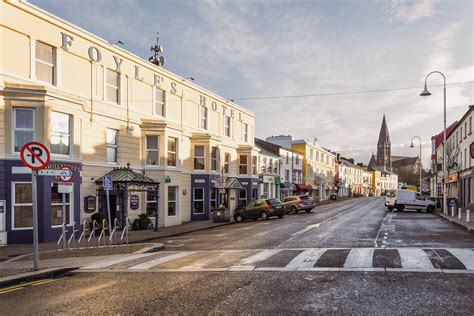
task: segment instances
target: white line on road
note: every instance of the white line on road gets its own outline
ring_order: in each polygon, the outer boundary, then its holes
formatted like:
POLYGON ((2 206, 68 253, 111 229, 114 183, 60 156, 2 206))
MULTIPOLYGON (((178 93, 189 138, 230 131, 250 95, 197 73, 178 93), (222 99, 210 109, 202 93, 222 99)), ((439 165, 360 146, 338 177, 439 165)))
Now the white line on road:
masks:
POLYGON ((290 261, 286 266, 288 268, 312 268, 317 261, 321 256, 327 249, 325 248, 321 248, 317 249, 312 249, 306 250, 302 252, 290 261))
POLYGON ((432 269, 434 268, 426 252, 419 248, 399 248, 398 251, 400 255, 402 267, 408 269, 432 269))
POLYGON ((100 261, 84 267, 81 269, 99 269, 103 268, 117 264, 122 263, 133 260, 148 257, 154 255, 156 255, 156 253, 144 253, 146 254, 142 254, 130 255, 116 259, 108 259, 100 261))
POLYGON ((347 257, 344 266, 344 268, 372 268, 372 264, 374 251, 374 248, 352 248, 347 257))
POLYGON ((158 265, 165 262, 177 259, 194 254, 195 252, 179 252, 181 253, 177 253, 169 255, 168 256, 159 258, 142 263, 131 267, 128 269, 135 270, 144 270, 149 269, 154 266, 158 265))
POLYGON ((447 250, 458 258, 464 265, 467 268, 465 269, 474 270, 474 251, 470 249, 451 248, 447 250))
POLYGON ((251 265, 257 262, 265 260, 281 251, 280 249, 268 249, 261 251, 251 256, 244 259, 242 259, 240 263, 243 265, 251 265))

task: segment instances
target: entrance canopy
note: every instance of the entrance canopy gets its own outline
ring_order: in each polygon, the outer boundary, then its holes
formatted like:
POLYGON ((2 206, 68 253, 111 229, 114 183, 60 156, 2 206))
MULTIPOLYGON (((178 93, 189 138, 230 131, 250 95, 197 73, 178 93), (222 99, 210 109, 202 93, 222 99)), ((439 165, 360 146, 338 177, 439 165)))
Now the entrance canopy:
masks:
MULTIPOLYGON (((130 169, 130 165, 128 162, 127 167, 118 167, 107 173, 105 176, 111 176, 113 181, 114 189, 123 189, 132 186, 137 189, 141 189, 145 190, 155 189, 159 186, 160 182, 144 175, 136 172, 130 169)), ((94 181, 98 185, 102 185, 104 176, 94 181)))

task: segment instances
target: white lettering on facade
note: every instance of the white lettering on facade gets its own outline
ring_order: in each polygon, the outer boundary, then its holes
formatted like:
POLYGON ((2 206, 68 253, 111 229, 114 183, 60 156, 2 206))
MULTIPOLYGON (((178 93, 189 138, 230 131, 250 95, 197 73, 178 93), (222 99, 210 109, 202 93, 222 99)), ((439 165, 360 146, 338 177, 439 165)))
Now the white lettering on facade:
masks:
POLYGON ((212 109, 213 111, 217 111, 218 105, 217 107, 217 102, 216 101, 212 101, 211 104, 212 109))
POLYGON ((154 74, 154 85, 157 86, 161 86, 161 84, 163 80, 163 79, 160 75, 156 74, 154 74))
POLYGON ((200 95, 200 104, 201 106, 205 106, 206 104, 206 100, 205 96, 200 95))
POLYGON ((88 48, 88 54, 90 59, 95 62, 100 62, 102 57, 100 52, 96 47, 92 46, 88 48), (95 51, 95 55, 94 53, 95 51))
POLYGON ((178 93, 177 92, 177 86, 175 82, 171 82, 171 92, 174 94, 178 93))
POLYGON ((62 44, 61 48, 67 51, 68 50, 68 46, 72 46, 72 41, 75 39, 69 35, 65 33, 61 32, 62 38, 62 44))
POLYGON ((124 60, 116 56, 113 56, 114 62, 115 60, 116 67, 116 71, 119 72, 120 72, 120 67, 123 61, 124 60))

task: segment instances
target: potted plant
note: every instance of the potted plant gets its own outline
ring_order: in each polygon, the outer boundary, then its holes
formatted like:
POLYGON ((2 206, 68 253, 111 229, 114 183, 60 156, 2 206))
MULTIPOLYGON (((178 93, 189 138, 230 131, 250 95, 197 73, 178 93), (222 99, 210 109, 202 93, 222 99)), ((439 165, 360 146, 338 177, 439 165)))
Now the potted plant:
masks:
POLYGON ((230 219, 230 215, 229 204, 227 200, 224 200, 219 207, 213 210, 213 221, 216 222, 228 222, 230 219))
POLYGON ((147 213, 143 213, 138 215, 138 218, 135 219, 133 223, 133 227, 138 230, 144 230, 148 229, 149 225, 150 225, 151 221, 149 218, 147 213))

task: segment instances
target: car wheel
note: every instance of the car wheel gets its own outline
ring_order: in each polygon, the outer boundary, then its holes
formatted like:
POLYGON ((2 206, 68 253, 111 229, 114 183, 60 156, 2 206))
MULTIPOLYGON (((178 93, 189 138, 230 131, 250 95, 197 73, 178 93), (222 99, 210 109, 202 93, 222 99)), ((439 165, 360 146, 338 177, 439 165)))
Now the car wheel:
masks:
POLYGON ((434 207, 432 206, 428 206, 427 208, 427 212, 432 213, 434 211, 434 207))
POLYGON ((262 220, 267 220, 269 216, 268 216, 267 212, 262 212, 261 215, 262 220))
POLYGON ((306 213, 310 213, 312 210, 313 209, 308 209, 307 208, 306 213))
POLYGON ((393 207, 387 207, 388 211, 393 211, 393 207))
POLYGON ((298 212, 298 209, 297 208, 293 206, 291 209, 291 212, 295 214, 299 213, 298 212))
POLYGON ((398 212, 402 212, 404 209, 404 205, 397 205, 397 207, 396 207, 398 212))
POLYGON ((243 221, 243 217, 241 215, 237 215, 235 218, 236 222, 240 223, 241 222, 243 221))

